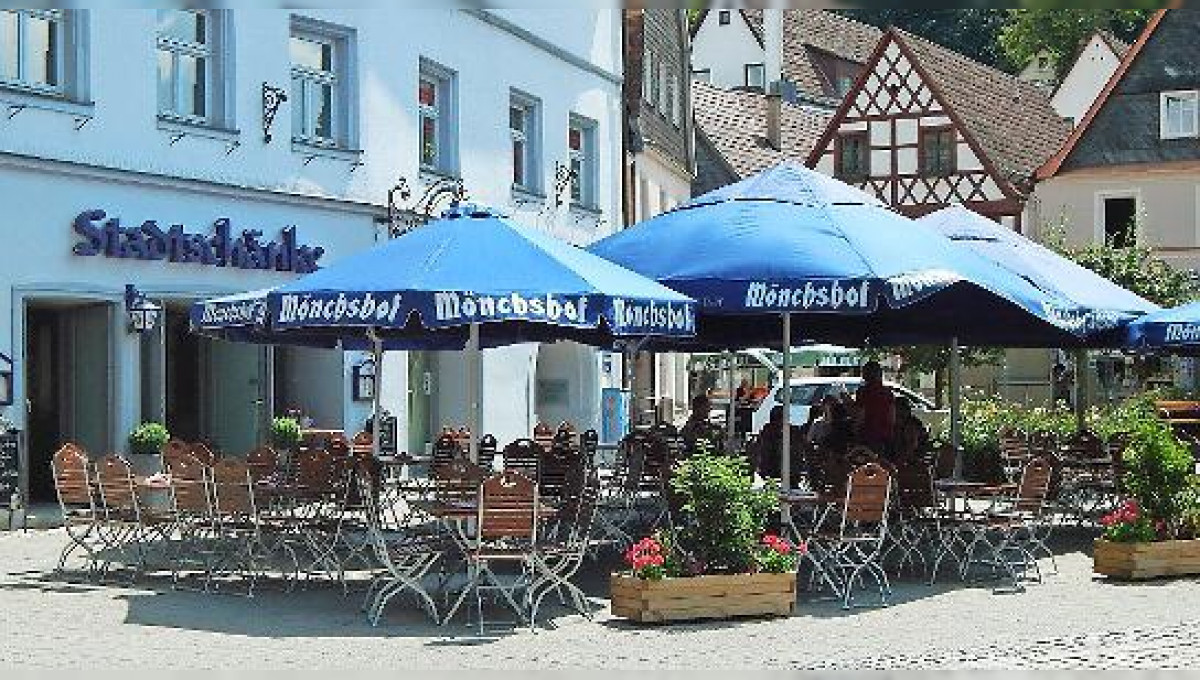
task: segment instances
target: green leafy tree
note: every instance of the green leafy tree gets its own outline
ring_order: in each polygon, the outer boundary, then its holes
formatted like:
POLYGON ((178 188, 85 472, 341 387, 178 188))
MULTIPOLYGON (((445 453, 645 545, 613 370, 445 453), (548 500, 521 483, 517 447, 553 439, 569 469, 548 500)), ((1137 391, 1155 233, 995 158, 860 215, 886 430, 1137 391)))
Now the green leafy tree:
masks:
POLYGON ((838 12, 848 17, 881 28, 892 26, 925 38, 990 66, 1002 66, 1005 58, 997 43, 998 34, 1007 20, 1007 12, 1002 9, 973 8, 968 9, 888 8, 842 10, 838 12))
MULTIPOLYGON (((1049 55, 1060 77, 1070 66, 1070 61, 1081 42, 1098 30, 1106 30, 1126 41, 1133 40, 1141 32, 1153 9, 1118 9, 1096 8, 1089 9, 1067 8, 1060 2, 1048 3, 1024 3, 1027 8, 1008 10, 1004 22, 997 35, 997 47, 1011 69, 1018 70, 1039 54, 1045 53, 1049 55)), ((1162 6, 1160 2, 1147 3, 1132 3, 1151 8, 1162 6)))
POLYGON ((1190 302, 1200 296, 1200 287, 1194 274, 1174 267, 1160 258, 1136 236, 1143 230, 1137 221, 1129 227, 1134 236, 1120 246, 1110 242, 1073 245, 1065 241, 1066 221, 1043 226, 1043 242, 1047 247, 1152 302, 1165 307, 1176 306, 1190 302))

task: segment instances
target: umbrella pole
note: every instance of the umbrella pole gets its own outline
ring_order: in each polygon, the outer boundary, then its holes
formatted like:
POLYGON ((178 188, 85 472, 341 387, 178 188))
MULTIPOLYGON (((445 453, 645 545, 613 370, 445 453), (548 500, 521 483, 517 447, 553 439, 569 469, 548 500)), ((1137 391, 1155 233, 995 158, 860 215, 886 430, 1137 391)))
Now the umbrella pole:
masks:
POLYGON ((727 388, 728 396, 727 419, 727 450, 731 455, 734 451, 735 439, 735 427, 736 407, 734 395, 735 395, 735 370, 736 354, 732 352, 727 352, 727 388))
POLYGON ((478 462, 478 445, 481 434, 480 396, 481 392, 481 363, 480 334, 479 323, 471 323, 469 327, 468 354, 467 368, 468 372, 468 399, 470 439, 469 444, 469 457, 472 462, 478 462))
POLYGON ((963 471, 963 451, 961 445, 961 374, 960 351, 958 337, 951 338, 949 365, 950 381, 950 428, 951 444, 955 453, 954 478, 961 479, 963 471))
POLYGON ((791 373, 790 341, 791 335, 791 312, 783 314, 782 365, 783 405, 781 443, 782 449, 780 458, 781 464, 781 489, 786 492, 790 489, 791 450, 791 415, 790 411, 791 401, 790 381, 791 373))
POLYGON ((379 459, 381 455, 381 399, 383 367, 383 344, 376 331, 373 327, 368 332, 372 345, 372 354, 375 370, 375 384, 372 397, 372 455, 375 460, 379 459))

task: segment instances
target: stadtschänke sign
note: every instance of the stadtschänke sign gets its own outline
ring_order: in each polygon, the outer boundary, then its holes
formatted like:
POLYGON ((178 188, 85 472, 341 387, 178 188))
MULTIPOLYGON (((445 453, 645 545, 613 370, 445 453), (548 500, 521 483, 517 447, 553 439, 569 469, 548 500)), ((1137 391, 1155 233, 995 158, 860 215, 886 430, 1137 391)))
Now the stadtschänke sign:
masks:
POLYGON ((109 217, 104 210, 95 209, 81 212, 73 221, 73 229, 81 239, 73 247, 74 254, 80 256, 99 256, 145 260, 164 260, 174 263, 191 263, 211 266, 310 273, 319 269, 318 261, 324 253, 324 248, 298 244, 295 227, 282 228, 278 240, 262 241, 263 231, 247 229, 236 234, 229 218, 216 219, 211 234, 188 233, 183 225, 175 224, 163 230, 156 221, 148 220, 135 227, 122 227, 118 217, 109 217))

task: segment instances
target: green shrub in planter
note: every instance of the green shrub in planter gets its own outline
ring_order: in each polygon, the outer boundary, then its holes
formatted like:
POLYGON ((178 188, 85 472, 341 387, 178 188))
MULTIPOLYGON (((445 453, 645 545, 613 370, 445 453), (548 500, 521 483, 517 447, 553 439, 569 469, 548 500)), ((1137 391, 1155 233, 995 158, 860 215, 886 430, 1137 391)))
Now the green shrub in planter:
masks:
POLYGON ((278 417, 273 420, 272 427, 272 442, 275 447, 282 450, 294 450, 299 443, 301 438, 301 428, 298 421, 294 418, 286 417, 278 417))
POLYGON ((1194 459, 1188 447, 1176 437, 1167 424, 1154 420, 1142 422, 1132 431, 1124 460, 1126 470, 1123 481, 1127 490, 1152 522, 1162 522, 1170 535, 1174 535, 1185 515, 1194 506, 1194 459))
POLYGON ((155 422, 147 422, 139 425, 131 432, 128 439, 131 453, 139 454, 158 454, 170 439, 170 433, 163 424, 155 422))

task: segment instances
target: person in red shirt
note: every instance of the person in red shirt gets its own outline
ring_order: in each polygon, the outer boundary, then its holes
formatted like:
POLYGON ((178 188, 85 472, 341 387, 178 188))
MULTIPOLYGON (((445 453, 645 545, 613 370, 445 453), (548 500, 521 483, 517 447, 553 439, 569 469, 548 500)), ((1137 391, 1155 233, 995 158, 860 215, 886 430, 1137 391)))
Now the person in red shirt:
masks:
POLYGON ((863 365, 861 372, 863 383, 855 395, 855 402, 861 414, 860 436, 862 443, 879 455, 885 455, 885 450, 892 436, 896 418, 895 399, 890 389, 883 384, 883 374, 881 365, 874 360, 863 365))

